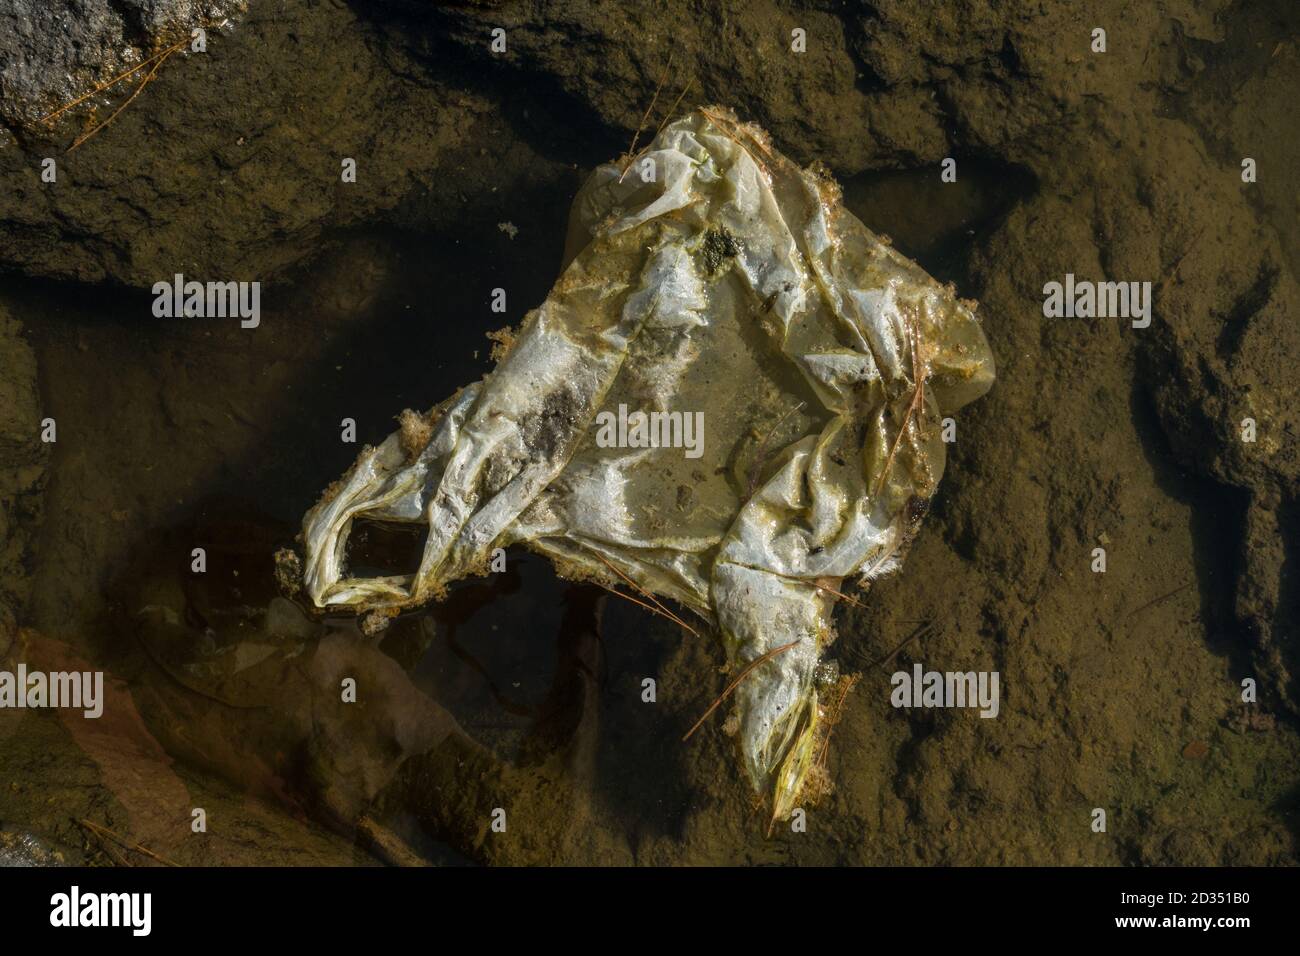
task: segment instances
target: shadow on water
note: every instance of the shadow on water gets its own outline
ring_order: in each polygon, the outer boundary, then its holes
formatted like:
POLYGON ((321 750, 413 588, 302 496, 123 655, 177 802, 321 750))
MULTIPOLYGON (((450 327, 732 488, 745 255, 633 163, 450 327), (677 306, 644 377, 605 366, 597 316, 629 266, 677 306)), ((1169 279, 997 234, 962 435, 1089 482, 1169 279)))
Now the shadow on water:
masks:
MULTIPOLYGON (((438 750, 406 745, 426 701, 450 715, 465 746, 482 748, 485 764, 508 789, 492 796, 509 803, 511 778, 506 767, 530 768, 591 743, 595 757, 584 766, 566 757, 573 786, 589 793, 629 833, 674 829, 663 807, 684 807, 687 801, 676 722, 659 720, 640 701, 640 674, 657 673, 660 643, 645 640, 636 610, 606 614, 603 589, 560 581, 542 557, 511 551, 504 571, 454 584, 445 600, 397 617, 377 639, 364 637, 353 615, 314 616, 279 593, 272 554, 293 537, 294 527, 268 517, 247 500, 208 499, 174 528, 154 529, 110 587, 103 631, 114 636, 107 665, 128 684, 147 725, 171 756, 349 832, 381 796, 385 819, 408 817, 412 843, 440 858, 462 843, 438 812, 428 814, 427 796, 406 806, 402 786, 385 796, 385 781, 408 759, 420 767, 439 760, 438 750), (321 658, 329 642, 343 647, 344 675, 356 675, 358 708, 338 719, 338 683, 320 680, 321 658), (175 557, 201 547, 206 564, 199 573, 175 557), (398 664, 405 677, 383 673, 379 656, 398 664)), ((410 542, 392 535, 363 542, 367 561, 377 567, 399 566, 411 554, 410 542)))
MULTIPOLYGON (((447 41, 437 20, 431 20, 425 4, 376 4, 359 0, 348 0, 352 11, 376 33, 376 43, 398 45, 418 60, 422 73, 419 82, 441 82, 452 88, 475 89, 493 98, 513 133, 542 156, 557 162, 589 168, 621 154, 629 147, 627 134, 607 127, 594 118, 585 104, 565 90, 555 77, 537 71, 523 72, 492 57, 480 57, 460 44, 447 41)), ((630 93, 632 104, 642 95, 648 106, 654 88, 630 93)))
POLYGON ((1036 187, 1035 177, 1025 169, 976 157, 956 157, 957 180, 944 183, 940 166, 869 172, 848 179, 843 185, 844 205, 875 232, 888 235, 897 250, 917 262, 940 282, 956 282, 960 293, 970 251, 980 238, 994 231, 1016 204, 1031 194, 1036 187))

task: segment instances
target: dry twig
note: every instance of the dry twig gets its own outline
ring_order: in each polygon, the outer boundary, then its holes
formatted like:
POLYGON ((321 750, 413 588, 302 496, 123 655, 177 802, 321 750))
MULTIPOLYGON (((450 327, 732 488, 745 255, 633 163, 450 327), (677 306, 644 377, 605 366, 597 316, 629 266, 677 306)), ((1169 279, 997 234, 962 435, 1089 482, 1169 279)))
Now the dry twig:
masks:
POLYGON ((105 849, 120 865, 127 866, 131 865, 118 854, 112 851, 105 838, 111 839, 123 848, 140 853, 165 866, 178 867, 174 862, 138 843, 129 841, 108 828, 83 818, 77 818, 75 822, 98 838, 105 849))

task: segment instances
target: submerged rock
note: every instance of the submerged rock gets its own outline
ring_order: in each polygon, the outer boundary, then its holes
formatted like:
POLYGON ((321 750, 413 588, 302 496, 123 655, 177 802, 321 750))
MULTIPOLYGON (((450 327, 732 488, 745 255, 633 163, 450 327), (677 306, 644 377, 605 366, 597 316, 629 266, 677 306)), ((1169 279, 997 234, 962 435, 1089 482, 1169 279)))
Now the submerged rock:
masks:
POLYGON ((750 780, 780 819, 789 815, 809 779, 824 729, 813 673, 833 635, 831 608, 844 578, 878 576, 901 561, 943 472, 945 453, 940 420, 984 393, 994 381, 991 355, 972 308, 874 235, 841 205, 838 187, 822 171, 802 169, 776 151, 763 131, 714 106, 670 123, 640 154, 598 168, 575 199, 569 238, 576 253, 541 307, 530 313, 490 374, 422 416, 404 413, 401 428, 378 448, 368 448, 304 519, 304 590, 317 607, 392 611, 437 599, 457 579, 486 570, 495 549, 521 543, 546 555, 568 576, 620 582, 678 601, 718 629, 740 682, 736 695, 742 759, 750 780), (350 577, 347 544, 356 520, 426 524, 430 532, 414 574, 350 577))

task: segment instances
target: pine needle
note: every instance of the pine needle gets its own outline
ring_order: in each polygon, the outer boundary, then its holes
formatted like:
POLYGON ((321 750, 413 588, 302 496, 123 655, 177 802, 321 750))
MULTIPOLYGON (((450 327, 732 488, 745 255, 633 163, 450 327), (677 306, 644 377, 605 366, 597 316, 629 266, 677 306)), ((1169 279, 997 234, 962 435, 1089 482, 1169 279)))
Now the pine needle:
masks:
POLYGON ((658 616, 662 616, 684 627, 686 626, 678 619, 666 613, 660 609, 634 596, 621 591, 600 581, 595 581, 597 585, 608 592, 616 596, 624 599, 645 609, 658 616))
POLYGON ((768 571, 778 577, 804 585, 808 585, 833 595, 838 598, 846 601, 851 605, 858 608, 865 607, 859 600, 854 597, 823 583, 818 580, 779 573, 774 571, 768 571))
POLYGON ((871 668, 882 666, 888 663, 910 643, 928 634, 937 629, 935 622, 931 620, 919 627, 884 657, 870 664, 871 668))
POLYGON ((914 321, 910 323, 912 363, 914 386, 912 399, 906 411, 901 425, 889 452, 875 489, 872 494, 872 499, 877 498, 887 482, 888 478, 893 466, 895 457, 909 426, 913 424, 914 417, 924 406, 924 393, 925 378, 929 370, 924 368, 921 358, 919 340, 919 332, 914 321))
POLYGON ((87 93, 60 107, 43 117, 40 122, 49 122, 88 99, 108 89, 157 60, 166 56, 190 42, 187 38, 145 60, 110 80, 103 82, 87 93))
POLYGON ((676 112, 676 110, 691 87, 694 81, 693 77, 688 79, 687 82, 656 130, 655 135, 655 139, 661 133, 676 112))
POLYGON ((819 589, 827 592, 841 599, 846 601, 851 605, 860 609, 865 606, 857 599, 832 587, 822 584, 816 581, 812 581, 813 586, 819 589))
POLYGON ((66 152, 73 151, 116 119, 143 91, 156 75, 159 69, 169 56, 178 49, 183 43, 174 46, 163 52, 158 60, 133 93, 105 120, 77 138, 66 152))
MULTIPOLYGON (((138 843, 131 842, 120 836, 110 829, 86 819, 78 818, 75 822, 99 838, 107 851, 111 848, 103 840, 108 837, 122 847, 142 854, 166 866, 175 867, 179 865, 138 843)), ((111 856, 122 861, 122 865, 129 865, 116 854, 111 852, 111 856)))
POLYGON ((664 72, 659 80, 652 98, 643 115, 635 133, 628 151, 629 157, 634 157, 639 136, 646 126, 671 69, 673 54, 671 50, 664 72))
POLYGON ((758 666, 798 644, 801 639, 796 639, 788 643, 768 651, 748 664, 735 679, 733 679, 719 696, 710 706, 691 729, 683 736, 682 741, 686 742, 707 719, 725 700, 744 679, 758 666))
POLYGON ((823 745, 817 760, 817 766, 824 767, 828 756, 830 741, 835 727, 839 724, 843 717, 843 708, 848 694, 858 681, 860 675, 848 675, 842 681, 842 688, 841 693, 832 711, 828 713, 829 724, 823 740, 823 745))
POLYGON ((650 610, 657 609, 660 613, 681 626, 698 639, 700 635, 684 621, 670 610, 650 592, 639 585, 629 576, 602 555, 593 551, 597 558, 631 587, 656 606, 650 610))

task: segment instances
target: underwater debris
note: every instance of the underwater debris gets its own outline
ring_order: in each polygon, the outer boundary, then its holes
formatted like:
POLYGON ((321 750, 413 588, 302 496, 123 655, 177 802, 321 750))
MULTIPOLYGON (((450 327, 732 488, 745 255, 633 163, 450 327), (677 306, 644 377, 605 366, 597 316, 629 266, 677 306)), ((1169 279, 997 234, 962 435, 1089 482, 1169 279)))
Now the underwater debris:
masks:
POLYGON ((670 598, 695 612, 718 631, 731 665, 742 763, 755 791, 771 802, 772 819, 787 819, 824 756, 823 711, 814 674, 833 636, 832 611, 846 577, 874 578, 898 566, 944 470, 940 420, 986 392, 993 382, 993 361, 973 308, 882 241, 841 205, 838 187, 822 170, 804 170, 775 151, 764 132, 713 106, 667 124, 641 152, 595 170, 574 201, 572 233, 588 237, 542 303, 503 348, 496 369, 419 418, 429 424, 414 443, 409 420, 377 448, 367 448, 304 518, 304 591, 318 608, 393 611, 438 599, 451 582, 486 570, 493 550, 518 543, 548 556, 565 576, 632 585, 655 602, 670 598), (348 535, 355 519, 428 525, 419 566, 410 574, 352 577, 347 568, 348 535), (702 456, 692 460, 671 443, 597 442, 596 419, 622 407, 704 415, 702 456))

